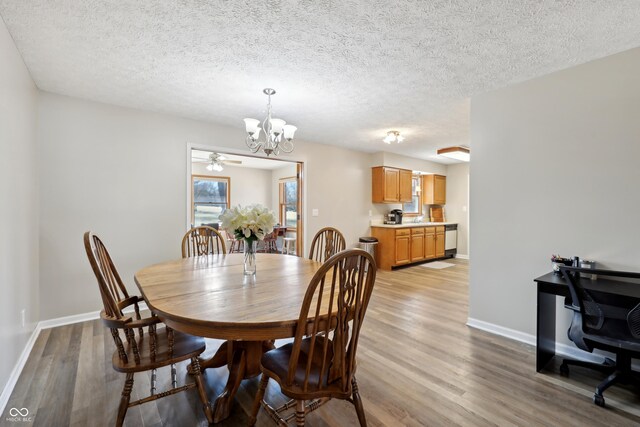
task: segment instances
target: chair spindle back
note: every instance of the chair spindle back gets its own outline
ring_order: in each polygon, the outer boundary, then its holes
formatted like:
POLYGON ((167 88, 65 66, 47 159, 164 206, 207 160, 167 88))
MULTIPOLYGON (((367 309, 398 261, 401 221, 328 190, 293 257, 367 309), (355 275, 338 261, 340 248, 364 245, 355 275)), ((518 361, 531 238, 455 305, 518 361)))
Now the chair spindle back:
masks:
POLYGON ((346 247, 346 242, 344 237, 340 231, 332 227, 325 227, 317 232, 312 241, 309 257, 309 259, 320 262, 324 262, 330 258, 333 255, 345 249, 346 247))
POLYGON ((127 353, 121 339, 119 329, 123 329, 126 340, 133 352, 137 364, 140 360, 140 355, 135 335, 132 318, 123 314, 122 309, 129 306, 134 305, 135 317, 138 322, 137 327, 141 339, 144 334, 143 326, 149 326, 150 344, 154 350, 156 341, 155 326, 156 321, 140 323, 141 317, 138 303, 141 299, 136 296, 129 296, 125 286, 117 271, 110 255, 100 238, 87 231, 84 235, 84 245, 91 266, 97 280, 104 308, 101 313, 101 317, 106 326, 109 327, 121 360, 127 362, 127 353))
POLYGON ((318 270, 312 279, 305 295, 298 320, 286 382, 289 386, 293 383, 299 364, 304 364, 305 370, 303 391, 307 391, 311 382, 316 391, 339 381, 341 391, 347 392, 351 384, 351 380, 355 371, 355 357, 360 331, 373 288, 376 274, 375 262, 369 253, 360 249, 349 249, 334 255, 318 270), (315 354, 316 346, 320 346, 322 355, 321 368, 313 373, 311 367, 317 360, 305 356, 315 354), (305 335, 309 345, 306 355, 301 350, 305 335))
POLYGON ((224 239, 220 233, 215 228, 207 226, 199 226, 191 229, 185 234, 182 240, 182 257, 186 258, 194 256, 200 256, 212 254, 226 254, 226 247, 224 239))

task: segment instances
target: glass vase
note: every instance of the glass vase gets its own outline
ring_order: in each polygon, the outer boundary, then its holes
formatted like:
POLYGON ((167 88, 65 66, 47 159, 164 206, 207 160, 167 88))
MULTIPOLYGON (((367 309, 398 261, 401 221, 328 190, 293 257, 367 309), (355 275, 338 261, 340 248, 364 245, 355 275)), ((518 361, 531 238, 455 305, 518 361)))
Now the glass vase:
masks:
POLYGON ((244 245, 244 275, 256 275, 256 260, 257 240, 245 240, 244 245))

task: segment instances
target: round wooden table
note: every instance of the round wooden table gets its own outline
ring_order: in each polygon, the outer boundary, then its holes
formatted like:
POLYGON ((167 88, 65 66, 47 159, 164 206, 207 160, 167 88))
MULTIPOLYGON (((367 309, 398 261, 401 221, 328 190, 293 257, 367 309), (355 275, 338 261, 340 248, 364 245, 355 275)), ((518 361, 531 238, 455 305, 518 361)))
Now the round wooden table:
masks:
POLYGON ((259 253, 256 260, 257 270, 255 277, 243 276, 243 254, 212 255, 188 258, 156 264, 142 269, 135 274, 135 282, 151 310, 155 313, 171 328, 197 336, 227 340, 211 359, 203 360, 201 364, 203 369, 228 365, 229 377, 225 388, 213 404, 214 422, 218 422, 228 417, 233 399, 242 379, 254 377, 260 374, 260 359, 263 353, 274 347, 272 340, 293 337, 302 302, 310 280, 322 264, 308 259, 292 256, 259 253))

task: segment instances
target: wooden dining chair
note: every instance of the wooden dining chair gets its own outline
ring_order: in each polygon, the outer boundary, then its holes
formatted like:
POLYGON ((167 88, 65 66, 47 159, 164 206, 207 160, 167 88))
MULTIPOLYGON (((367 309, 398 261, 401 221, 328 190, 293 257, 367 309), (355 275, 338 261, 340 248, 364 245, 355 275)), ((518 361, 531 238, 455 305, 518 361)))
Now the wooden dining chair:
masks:
POLYGON ((232 233, 227 232, 229 231, 224 230, 225 233, 230 244, 230 246, 229 253, 240 252, 244 251, 244 240, 242 240, 236 239, 235 235, 232 233))
POLYGON ((273 253, 278 252, 277 245, 277 230, 275 230, 265 235, 264 239, 262 243, 262 248, 258 252, 273 253))
POLYGON ((220 233, 215 228, 207 226, 198 226, 190 229, 184 236, 182 240, 182 257, 186 258, 194 256, 199 256, 213 254, 226 254, 226 247, 225 240, 220 233))
POLYGON ((375 261, 369 253, 360 249, 349 249, 332 256, 314 275, 305 294, 296 328, 294 342, 266 352, 261 359, 262 378, 249 421, 249 425, 254 425, 260 406, 282 427, 295 418, 297 426, 304 426, 305 415, 333 398, 346 399, 355 406, 360 426, 366 426, 366 419, 355 376, 356 364, 355 356, 362 324, 374 285, 376 273, 375 261), (270 378, 280 385, 281 393, 293 399, 275 410, 263 398, 270 378), (295 407, 295 411, 284 417, 285 412, 295 407))
POLYGON ((345 249, 346 247, 346 242, 344 237, 340 231, 331 227, 325 227, 317 232, 312 241, 309 255, 309 259, 320 262, 324 262, 333 255, 345 249))
POLYGON ((119 405, 115 426, 122 426, 128 408, 145 403, 189 389, 197 387, 207 420, 213 422, 212 411, 206 394, 198 357, 205 349, 204 339, 175 331, 165 325, 152 313, 150 317, 142 318, 140 314, 139 303, 143 301, 140 297, 129 295, 108 252, 101 240, 87 231, 84 235, 85 249, 91 266, 97 280, 104 307, 100 314, 105 326, 109 328, 116 347, 112 360, 113 367, 116 371, 126 373, 126 378, 119 405), (134 379, 134 373, 151 370, 151 387, 149 396, 130 403, 134 379), (172 389, 156 394, 156 368, 171 365, 172 389), (175 363, 191 359, 191 369, 195 382, 178 387, 175 363), (130 315, 125 315, 122 310, 133 305, 134 312, 130 315))

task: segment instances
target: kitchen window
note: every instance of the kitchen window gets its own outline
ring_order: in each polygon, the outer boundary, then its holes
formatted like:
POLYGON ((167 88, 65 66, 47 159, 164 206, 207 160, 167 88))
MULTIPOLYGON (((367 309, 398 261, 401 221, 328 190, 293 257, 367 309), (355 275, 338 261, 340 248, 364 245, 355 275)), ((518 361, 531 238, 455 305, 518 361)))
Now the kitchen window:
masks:
POLYGON ((197 226, 205 224, 218 223, 220 214, 230 206, 230 177, 216 177, 200 175, 192 175, 192 225, 197 226))
POLYGON ((411 216, 418 216, 422 214, 422 206, 420 194, 420 175, 412 175, 412 203, 403 203, 403 214, 411 216))

